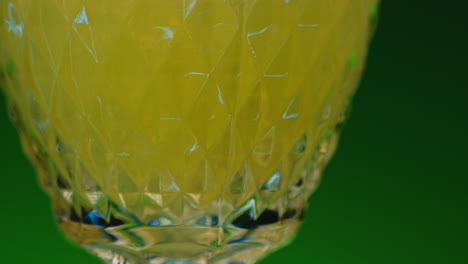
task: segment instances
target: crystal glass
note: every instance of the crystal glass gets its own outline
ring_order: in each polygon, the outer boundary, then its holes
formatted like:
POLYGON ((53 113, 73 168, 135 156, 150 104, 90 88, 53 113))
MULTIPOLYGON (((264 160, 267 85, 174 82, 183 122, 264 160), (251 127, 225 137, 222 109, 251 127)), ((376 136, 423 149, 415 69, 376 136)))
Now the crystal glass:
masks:
POLYGON ((307 199, 319 183, 322 170, 335 149, 339 132, 363 68, 368 41, 374 26, 377 0, 47 0, 36 1, 1 0, 0 5, 0 81, 11 107, 11 114, 17 125, 25 151, 34 164, 43 186, 49 192, 60 227, 70 239, 95 253, 109 263, 251 263, 291 241, 303 217, 307 199))

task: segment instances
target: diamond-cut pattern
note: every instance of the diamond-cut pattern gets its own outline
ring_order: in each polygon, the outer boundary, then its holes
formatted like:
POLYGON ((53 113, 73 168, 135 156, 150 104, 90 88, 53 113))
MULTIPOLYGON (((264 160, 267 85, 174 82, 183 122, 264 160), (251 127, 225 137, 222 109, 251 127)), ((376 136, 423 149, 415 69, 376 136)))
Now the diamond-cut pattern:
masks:
POLYGON ((294 234, 308 196, 317 187, 322 170, 335 149, 339 129, 363 67, 368 37, 371 31, 369 15, 377 0, 290 0, 200 0, 60 1, 56 0, 28 1, 11 0, 0 4, 0 20, 6 22, 0 26, 0 80, 14 103, 25 149, 36 166, 43 183, 50 193, 64 230, 71 238, 87 247, 111 263, 165 263, 172 260, 188 260, 192 263, 249 263, 281 245, 294 234))

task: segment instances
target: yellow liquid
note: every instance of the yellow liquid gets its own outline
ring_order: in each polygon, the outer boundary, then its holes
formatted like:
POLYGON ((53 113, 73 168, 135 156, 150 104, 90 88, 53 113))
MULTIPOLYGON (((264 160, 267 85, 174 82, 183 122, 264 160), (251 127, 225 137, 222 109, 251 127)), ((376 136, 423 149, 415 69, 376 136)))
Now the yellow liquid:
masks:
POLYGON ((0 77, 7 93, 19 110, 21 119, 29 134, 38 141, 60 176, 69 187, 84 194, 96 190, 103 191, 115 203, 144 216, 142 199, 149 199, 162 207, 169 207, 175 194, 183 194, 199 207, 221 198, 237 207, 253 195, 276 173, 282 174, 279 193, 289 188, 321 141, 341 119, 361 73, 369 32, 369 17, 376 0, 251 0, 199 0, 117 1, 113 0, 51 1, 31 1, 12 0, 0 2, 0 17, 3 23, 0 29, 0 68, 5 73, 0 77), (293 162, 289 158, 297 144, 303 144, 304 153, 293 162))

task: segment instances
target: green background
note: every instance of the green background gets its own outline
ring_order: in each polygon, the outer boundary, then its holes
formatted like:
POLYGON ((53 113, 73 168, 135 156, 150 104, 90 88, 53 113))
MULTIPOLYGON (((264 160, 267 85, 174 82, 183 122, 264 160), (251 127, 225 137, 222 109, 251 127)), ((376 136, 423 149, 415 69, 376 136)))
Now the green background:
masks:
MULTIPOLYGON (((321 187, 310 199, 310 209, 305 222, 295 242, 288 247, 266 258, 262 263, 282 263, 293 262, 327 264, 344 263, 412 264, 417 263, 468 263, 468 117, 468 27, 465 1, 448 1, 386 0, 381 7, 380 24, 371 46, 368 66, 356 97, 351 117, 344 130, 338 151, 326 171, 321 187)), ((6 114, 3 98, 0 98, 0 229, 0 263, 92 264, 100 261, 65 240, 57 230, 47 196, 38 186, 33 169, 21 151, 16 133, 6 114)))

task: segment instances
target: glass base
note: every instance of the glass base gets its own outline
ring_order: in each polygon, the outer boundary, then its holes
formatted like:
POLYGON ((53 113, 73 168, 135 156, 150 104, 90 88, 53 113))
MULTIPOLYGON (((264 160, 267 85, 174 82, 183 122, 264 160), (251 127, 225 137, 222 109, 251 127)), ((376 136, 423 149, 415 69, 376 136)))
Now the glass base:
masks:
MULTIPOLYGON (((245 219, 243 227, 208 227, 186 226, 164 226, 160 227, 144 226, 133 227, 129 225, 124 225, 106 228, 67 220, 61 222, 62 228, 69 237, 97 255, 107 263, 116 264, 203 264, 207 263, 220 264, 249 264, 265 256, 270 252, 286 245, 294 238, 303 215, 299 214, 290 219, 283 219, 273 224, 254 227, 257 223, 248 222, 252 220, 245 219)), ((269 220, 274 218, 274 213, 270 212, 269 220)))

